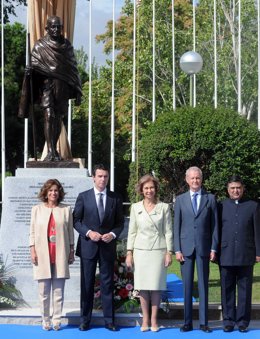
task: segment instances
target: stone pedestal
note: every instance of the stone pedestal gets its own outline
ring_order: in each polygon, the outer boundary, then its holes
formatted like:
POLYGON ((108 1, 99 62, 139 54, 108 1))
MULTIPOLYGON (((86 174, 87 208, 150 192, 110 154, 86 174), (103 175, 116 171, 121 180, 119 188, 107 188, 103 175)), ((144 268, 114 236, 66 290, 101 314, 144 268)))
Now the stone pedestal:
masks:
MULTIPOLYGON (((31 307, 38 306, 38 298, 37 281, 33 281, 32 268, 29 249, 29 231, 31 212, 32 206, 39 203, 37 196, 40 189, 46 180, 53 178, 58 179, 62 184, 66 193, 64 203, 70 204, 73 208, 77 197, 79 193, 92 187, 94 181, 89 177, 86 169, 62 168, 27 168, 25 169, 17 169, 15 177, 7 177, 5 181, 5 189, 3 201, 0 234, 0 254, 7 265, 13 265, 14 269, 13 275, 16 280, 16 286, 21 292, 26 303, 31 307)), ((71 278, 66 281, 65 292, 65 307, 79 307, 80 293, 80 272, 79 259, 77 258, 74 264, 70 266, 71 278)), ((79 234, 75 230, 75 245, 79 234)))

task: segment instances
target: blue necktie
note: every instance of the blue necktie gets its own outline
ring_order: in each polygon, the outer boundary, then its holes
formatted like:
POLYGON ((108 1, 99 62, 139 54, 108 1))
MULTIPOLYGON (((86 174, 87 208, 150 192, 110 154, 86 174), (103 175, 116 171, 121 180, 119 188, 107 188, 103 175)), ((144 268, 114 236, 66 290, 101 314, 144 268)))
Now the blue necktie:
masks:
POLYGON ((198 208, 197 205, 197 199, 198 193, 195 193, 193 194, 192 203, 193 210, 196 216, 198 208))
POLYGON ((99 197, 98 202, 98 211, 101 224, 104 218, 104 213, 105 215, 103 200, 103 195, 102 193, 98 193, 99 197))

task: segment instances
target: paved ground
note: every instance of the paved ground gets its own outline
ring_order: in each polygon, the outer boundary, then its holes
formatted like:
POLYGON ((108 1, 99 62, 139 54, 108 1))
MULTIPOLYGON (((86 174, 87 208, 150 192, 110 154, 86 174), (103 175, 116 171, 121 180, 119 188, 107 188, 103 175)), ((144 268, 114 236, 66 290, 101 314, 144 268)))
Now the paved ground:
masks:
MULTIPOLYGON (((0 310, 0 324, 18 324, 39 325, 41 322, 40 313, 38 308, 21 308, 23 309, 9 310, 0 310)), ((170 304, 169 312, 160 311, 160 324, 164 327, 178 327, 182 325, 183 313, 183 303, 170 304)), ((136 312, 137 313, 116 313, 116 321, 119 326, 136 326, 141 324, 142 317, 140 313, 136 312)), ((211 304, 209 307, 209 313, 210 325, 214 328, 222 328, 221 307, 217 304, 211 304)), ((64 308, 63 313, 63 324, 78 325, 79 323, 79 308, 64 308)), ((253 305, 252 310, 252 320, 249 328, 256 328, 260 329, 260 305, 253 305)), ((103 316, 101 311, 93 312, 92 323, 94 325, 103 325, 103 316)), ((198 304, 194 302, 194 328, 196 328, 198 324, 198 304)))

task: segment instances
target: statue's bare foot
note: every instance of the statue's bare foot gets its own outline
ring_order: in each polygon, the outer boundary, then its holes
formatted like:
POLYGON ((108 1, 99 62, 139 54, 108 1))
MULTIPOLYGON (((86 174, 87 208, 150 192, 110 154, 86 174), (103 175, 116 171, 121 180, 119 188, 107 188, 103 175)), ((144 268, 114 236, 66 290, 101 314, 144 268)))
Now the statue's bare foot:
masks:
POLYGON ((61 161, 62 159, 60 155, 57 151, 55 151, 54 160, 55 161, 61 161))
POLYGON ((55 161, 55 155, 51 152, 49 152, 46 157, 45 157, 43 161, 47 161, 45 162, 50 161, 55 161))

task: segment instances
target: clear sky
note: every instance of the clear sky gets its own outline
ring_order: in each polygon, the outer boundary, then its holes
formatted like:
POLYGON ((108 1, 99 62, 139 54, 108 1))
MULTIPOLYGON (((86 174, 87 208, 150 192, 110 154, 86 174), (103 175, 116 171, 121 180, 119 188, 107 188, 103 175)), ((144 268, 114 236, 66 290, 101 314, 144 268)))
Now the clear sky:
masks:
MULTIPOLYGON (((113 0, 92 0, 92 57, 94 57, 97 64, 101 65, 105 63, 105 60, 110 58, 110 56, 106 56, 103 52, 103 43, 95 44, 95 36, 105 32, 107 22, 112 19, 113 15, 112 11, 113 5, 113 0)), ((88 55, 89 45, 89 1, 85 0, 76 0, 76 15, 74 33, 74 40, 73 42, 74 48, 79 49, 82 45, 84 50, 88 55)), ((22 23, 26 25, 26 7, 18 6, 16 10, 17 17, 12 19, 11 22, 17 21, 22 23)), ((124 5, 124 0, 115 0, 115 14, 116 20, 120 14, 122 6, 124 5)))

